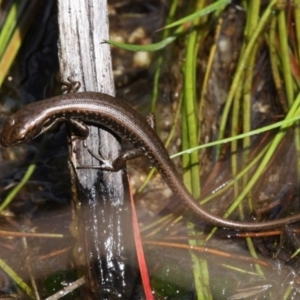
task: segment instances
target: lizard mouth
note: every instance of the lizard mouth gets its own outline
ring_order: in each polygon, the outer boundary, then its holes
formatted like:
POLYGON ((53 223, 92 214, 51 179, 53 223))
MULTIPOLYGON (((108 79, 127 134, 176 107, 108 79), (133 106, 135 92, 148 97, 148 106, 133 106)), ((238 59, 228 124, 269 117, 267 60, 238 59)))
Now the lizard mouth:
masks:
POLYGON ((13 138, 13 135, 3 134, 3 132, 1 138, 0 143, 3 147, 7 147, 14 146, 21 144, 25 139, 25 137, 23 137, 13 138))

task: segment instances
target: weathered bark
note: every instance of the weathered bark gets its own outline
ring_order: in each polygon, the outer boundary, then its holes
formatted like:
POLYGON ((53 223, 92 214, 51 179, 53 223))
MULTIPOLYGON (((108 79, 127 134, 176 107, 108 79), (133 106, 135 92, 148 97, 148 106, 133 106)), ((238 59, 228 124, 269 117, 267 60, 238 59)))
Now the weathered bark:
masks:
MULTIPOLYGON (((130 205, 124 191, 123 183, 127 184, 125 171, 109 174, 96 169, 76 169, 76 166, 98 166, 99 162, 90 154, 80 141, 76 147, 76 152, 70 152, 73 164, 73 170, 74 212, 75 219, 74 223, 77 228, 77 246, 75 250, 77 261, 84 266, 87 288, 89 296, 85 295, 84 299, 110 299, 118 296, 124 299, 130 299, 132 284, 136 277, 136 260, 132 234, 130 205)), ((112 71, 110 47, 102 41, 109 39, 106 0, 90 0, 80 1, 62 0, 58 3, 59 21, 59 51, 60 67, 62 79, 66 80, 68 76, 81 83, 80 91, 97 91, 111 95, 115 94, 112 71)), ((87 147, 97 154, 100 148, 102 155, 106 157, 117 157, 121 146, 113 135, 96 127, 90 126, 90 134, 86 141, 87 147)))

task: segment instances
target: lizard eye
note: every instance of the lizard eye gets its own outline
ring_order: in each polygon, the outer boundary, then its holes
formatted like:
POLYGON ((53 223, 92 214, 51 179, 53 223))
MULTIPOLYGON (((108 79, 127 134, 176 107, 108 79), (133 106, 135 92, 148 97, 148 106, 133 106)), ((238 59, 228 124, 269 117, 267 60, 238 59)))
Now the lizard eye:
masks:
POLYGON ((25 131, 23 127, 19 126, 18 126, 14 128, 14 134, 15 138, 19 140, 23 139, 25 135, 25 131))

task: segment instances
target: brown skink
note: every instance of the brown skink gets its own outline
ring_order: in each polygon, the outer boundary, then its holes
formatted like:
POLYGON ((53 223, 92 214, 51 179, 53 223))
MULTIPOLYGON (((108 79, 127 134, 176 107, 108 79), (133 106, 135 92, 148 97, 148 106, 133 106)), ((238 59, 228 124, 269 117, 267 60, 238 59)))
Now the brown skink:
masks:
POLYGON ((50 128, 55 123, 64 121, 69 123, 76 128, 83 139, 90 133, 86 124, 94 124, 98 126, 102 126, 112 131, 122 138, 132 143, 136 150, 134 151, 121 153, 120 157, 113 161, 100 159, 102 164, 100 168, 106 170, 117 171, 124 167, 126 160, 142 155, 146 156, 161 175, 172 191, 181 201, 185 206, 205 221, 215 226, 240 230, 250 230, 255 231, 266 230, 278 227, 295 222, 300 220, 300 214, 295 215, 277 220, 255 223, 232 221, 213 215, 202 208, 187 190, 182 181, 162 142, 152 127, 142 116, 126 103, 111 96, 105 94, 94 92, 80 92, 78 93, 66 94, 29 104, 8 118, 5 122, 1 138, 1 146, 14 146, 27 141, 31 140, 50 128))

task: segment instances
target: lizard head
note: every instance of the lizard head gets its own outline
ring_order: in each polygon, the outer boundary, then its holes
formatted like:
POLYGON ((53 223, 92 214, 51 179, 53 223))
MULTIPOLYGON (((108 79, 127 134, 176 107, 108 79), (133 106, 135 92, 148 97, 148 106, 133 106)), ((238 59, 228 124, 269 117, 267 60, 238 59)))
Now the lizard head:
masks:
POLYGON ((41 118, 34 117, 34 111, 31 110, 29 105, 26 107, 7 118, 4 124, 0 142, 2 146, 8 147, 9 146, 15 146, 28 141, 36 137, 45 131, 42 125, 41 118))

